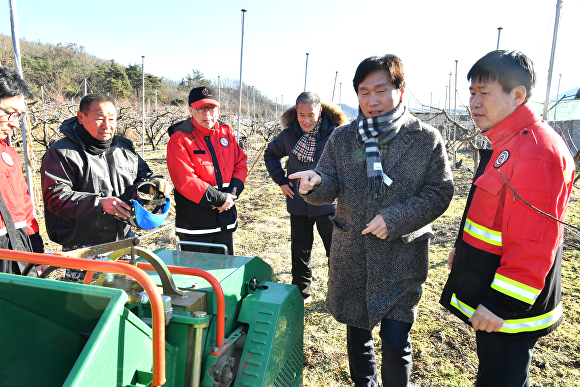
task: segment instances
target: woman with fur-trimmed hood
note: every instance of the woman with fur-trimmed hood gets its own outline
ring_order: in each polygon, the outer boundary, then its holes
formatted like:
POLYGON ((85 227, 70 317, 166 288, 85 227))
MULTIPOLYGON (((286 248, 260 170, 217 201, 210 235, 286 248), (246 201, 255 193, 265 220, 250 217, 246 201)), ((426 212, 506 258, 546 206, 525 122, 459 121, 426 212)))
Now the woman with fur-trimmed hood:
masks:
POLYGON ((314 169, 322 154, 324 146, 334 129, 348 122, 346 116, 338 107, 321 102, 317 93, 303 92, 298 97, 295 105, 284 112, 281 118, 282 131, 274 140, 269 143, 264 155, 265 165, 274 182, 279 185, 286 199, 287 209, 290 214, 291 224, 291 239, 293 284, 298 286, 306 303, 311 301, 311 286, 312 275, 310 259, 314 236, 313 229, 315 223, 328 255, 329 257, 333 225, 328 216, 334 214, 336 207, 336 203, 324 205, 313 205, 306 203, 298 193, 298 187, 297 180, 291 181, 287 176, 295 172, 314 169), (280 161, 284 156, 288 156, 285 172, 280 161))

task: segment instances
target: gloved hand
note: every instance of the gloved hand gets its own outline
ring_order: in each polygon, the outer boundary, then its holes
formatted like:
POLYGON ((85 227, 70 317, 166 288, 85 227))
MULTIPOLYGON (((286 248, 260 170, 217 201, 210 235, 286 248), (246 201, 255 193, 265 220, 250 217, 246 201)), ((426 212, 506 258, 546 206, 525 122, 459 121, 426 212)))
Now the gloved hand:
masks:
MULTIPOLYGON (((162 193, 165 197, 169 197, 173 189, 173 187, 167 180, 163 179, 155 179, 151 181, 151 182, 155 184, 156 187, 158 192, 162 193)), ((154 194, 153 191, 152 194, 154 194)))

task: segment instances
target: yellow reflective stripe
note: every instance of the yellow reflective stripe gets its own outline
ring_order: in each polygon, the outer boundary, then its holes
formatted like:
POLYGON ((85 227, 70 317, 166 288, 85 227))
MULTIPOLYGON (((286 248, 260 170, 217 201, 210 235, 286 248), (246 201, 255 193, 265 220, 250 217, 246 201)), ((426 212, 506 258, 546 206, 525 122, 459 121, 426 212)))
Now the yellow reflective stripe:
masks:
POLYGON ((495 231, 482 226, 477 224, 469 219, 466 218, 466 222, 464 228, 465 231, 472 236, 485 242, 497 246, 502 246, 502 233, 499 231, 495 231))
POLYGON ((500 332, 509 333, 516 333, 536 331, 549 327, 558 321, 563 316, 562 304, 560 303, 555 309, 542 315, 530 318, 521 319, 505 320, 500 332))
POLYGON ((572 176, 575 169, 576 168, 571 168, 570 166, 566 166, 568 167, 563 171, 566 182, 567 185, 572 179, 572 176))
POLYGON ((470 307, 470 306, 462 302, 457 299, 455 293, 453 293, 452 296, 450 303, 452 305, 465 315, 471 318, 473 314, 475 311, 475 309, 470 307))
MULTIPOLYGON (((556 323, 563 316, 562 304, 560 303, 556 308, 551 311, 538 316, 518 319, 505 320, 499 332, 515 334, 514 333, 537 331, 548 327, 556 323)), ((450 304, 456 308, 465 315, 470 318, 471 318, 476 310, 458 299, 454 293, 451 299, 450 304)))
POLYGON ((492 288, 502 293, 519 300, 525 302, 529 304, 533 304, 537 298, 541 291, 534 288, 511 279, 496 273, 493 281, 491 285, 492 288))

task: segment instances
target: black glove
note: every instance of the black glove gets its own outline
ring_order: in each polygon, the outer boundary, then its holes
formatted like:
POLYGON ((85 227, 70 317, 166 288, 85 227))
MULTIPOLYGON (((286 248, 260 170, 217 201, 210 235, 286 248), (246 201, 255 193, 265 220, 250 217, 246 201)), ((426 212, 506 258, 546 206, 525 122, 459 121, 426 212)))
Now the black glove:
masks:
POLYGON ((37 233, 30 235, 29 236, 30 241, 32 246, 32 251, 36 253, 44 253, 44 246, 42 238, 39 233, 38 231, 37 233))

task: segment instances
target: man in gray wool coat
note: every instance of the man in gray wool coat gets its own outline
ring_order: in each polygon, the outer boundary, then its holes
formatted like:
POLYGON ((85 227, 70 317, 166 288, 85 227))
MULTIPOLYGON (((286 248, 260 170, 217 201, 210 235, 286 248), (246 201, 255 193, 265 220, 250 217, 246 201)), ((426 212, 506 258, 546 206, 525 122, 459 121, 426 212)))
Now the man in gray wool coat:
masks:
POLYGON ((378 386, 377 369, 371 329, 379 323, 382 343, 382 382, 385 387, 408 386, 412 360, 410 334, 422 292, 422 286, 427 277, 429 239, 434 237, 430 224, 447 209, 454 191, 451 172, 442 138, 438 131, 414 117, 402 102, 405 84, 402 61, 394 55, 366 58, 358 66, 353 81, 359 102, 359 116, 351 123, 335 129, 315 170, 294 173, 289 178, 301 178, 299 190, 307 202, 318 205, 331 202, 338 197, 329 265, 329 277, 326 307, 338 321, 347 325, 347 346, 351 377, 356 386, 378 386))

